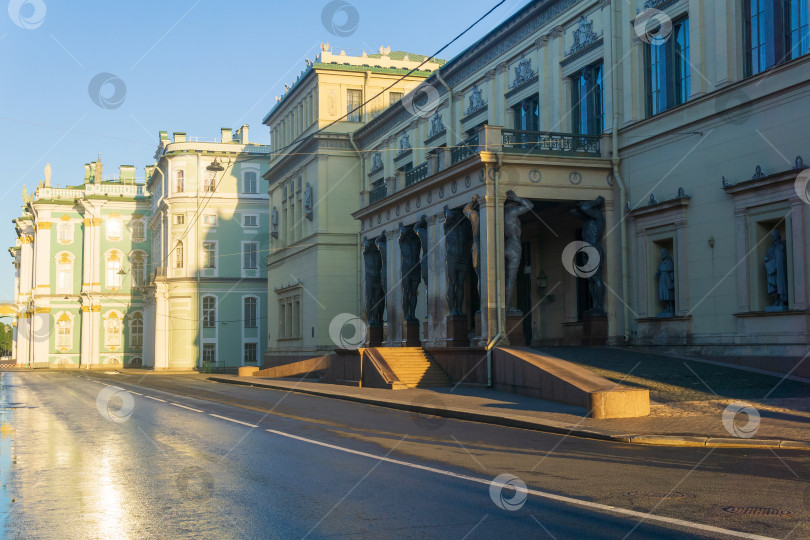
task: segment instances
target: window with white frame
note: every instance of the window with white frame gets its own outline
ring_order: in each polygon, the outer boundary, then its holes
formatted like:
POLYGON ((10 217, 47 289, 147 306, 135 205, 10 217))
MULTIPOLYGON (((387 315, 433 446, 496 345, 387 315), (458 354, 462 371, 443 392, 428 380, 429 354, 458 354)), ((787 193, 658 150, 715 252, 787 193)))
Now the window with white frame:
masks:
POLYGON ((177 225, 181 225, 185 223, 185 215, 183 214, 174 214, 173 219, 174 224, 177 225))
POLYGON ((216 268, 216 242, 203 242, 203 262, 202 264, 203 268, 216 268))
POLYGON ((243 215, 243 226, 247 228, 258 228, 258 215, 243 215))
POLYGON ((182 241, 177 241, 174 252, 175 268, 178 269, 182 269, 184 266, 184 246, 182 241))
POLYGON ((135 252, 132 256, 130 265, 132 285, 136 287, 141 287, 145 286, 146 278, 146 267, 145 254, 141 252, 135 252))
POLYGON ((74 226, 71 222, 67 221, 63 221, 58 224, 57 229, 57 239, 58 243, 65 245, 73 243, 74 226))
POLYGON ((243 242, 243 269, 248 270, 253 270, 258 269, 258 242, 243 242))
POLYGON ((176 193, 182 193, 184 190, 184 170, 177 170, 175 174, 175 185, 174 185, 176 193))
POLYGON ((203 363, 208 363, 212 364, 216 363, 216 343, 203 343, 203 363))
POLYGON ((285 296, 279 299, 279 339, 297 339, 301 338, 301 293, 297 292, 285 296))
POLYGON ((202 323, 203 328, 215 328, 216 324, 216 297, 212 296, 205 296, 202 300, 202 323))
POLYGON ((108 313, 104 324, 105 334, 105 344, 107 348, 116 348, 121 346, 121 332, 122 328, 121 319, 117 312, 113 311, 108 313))
POLYGON ((258 328, 258 298, 254 297, 246 297, 244 300, 244 328, 258 328))
POLYGON ((142 314, 139 312, 135 312, 132 316, 130 324, 130 347, 139 351, 143 346, 143 331, 144 327, 142 314))
POLYGON ((131 225, 132 229, 132 240, 136 242, 141 242, 145 240, 145 221, 141 219, 137 219, 132 221, 131 225))
POLYGON ((215 177, 213 173, 210 173, 205 175, 203 186, 203 192, 215 192, 216 186, 215 181, 215 177))
POLYGON ((117 289, 121 287, 121 280, 122 258, 120 252, 113 251, 108 254, 106 261, 106 280, 105 282, 108 289, 117 289))
POLYGON ((245 364, 250 363, 256 363, 258 355, 258 347, 257 343, 244 343, 244 353, 243 358, 245 364))
POLYGON ((57 294, 73 294, 73 256, 65 251, 56 256, 57 294))
POLYGON ((209 226, 216 226, 217 224, 217 215, 215 214, 204 214, 203 217, 203 224, 209 226))
POLYGON ((254 171, 246 171, 243 175, 243 189, 245 194, 257 194, 258 190, 257 173, 254 171))
POLYGON ((105 224, 107 240, 112 241, 120 241, 122 234, 122 224, 120 219, 116 217, 108 217, 105 224))
POLYGON ((72 322, 68 314, 62 313, 57 319, 56 327, 57 325, 56 347, 61 352, 65 352, 71 349, 73 344, 73 329, 72 322))

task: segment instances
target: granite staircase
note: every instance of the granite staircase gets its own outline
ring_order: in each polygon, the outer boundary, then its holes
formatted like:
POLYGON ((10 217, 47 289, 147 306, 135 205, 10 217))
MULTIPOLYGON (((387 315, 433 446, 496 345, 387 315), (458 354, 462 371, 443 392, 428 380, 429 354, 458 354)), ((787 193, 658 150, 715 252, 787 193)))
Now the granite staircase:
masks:
MULTIPOLYGON (((409 388, 418 387, 444 387, 451 386, 451 381, 442 368, 420 347, 380 347, 374 349, 387 365, 393 375, 397 378, 399 383, 409 388)), ((394 387, 403 387, 396 384, 394 387)))

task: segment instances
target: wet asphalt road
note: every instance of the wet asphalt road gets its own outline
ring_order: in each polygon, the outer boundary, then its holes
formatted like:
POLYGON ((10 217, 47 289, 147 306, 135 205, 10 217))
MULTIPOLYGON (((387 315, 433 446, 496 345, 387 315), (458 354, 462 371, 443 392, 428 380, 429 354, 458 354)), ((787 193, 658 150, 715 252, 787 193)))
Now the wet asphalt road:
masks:
POLYGON ((6 538, 320 538, 324 537, 489 538, 632 538, 731 537, 711 527, 779 538, 810 538, 810 453, 781 450, 678 449, 627 445, 424 416, 314 396, 213 383, 199 377, 41 371, 0 373, 0 519, 6 538), (514 475, 528 485, 528 494, 490 487, 489 481, 502 474, 514 475), (690 522, 663 522, 646 514, 690 522))

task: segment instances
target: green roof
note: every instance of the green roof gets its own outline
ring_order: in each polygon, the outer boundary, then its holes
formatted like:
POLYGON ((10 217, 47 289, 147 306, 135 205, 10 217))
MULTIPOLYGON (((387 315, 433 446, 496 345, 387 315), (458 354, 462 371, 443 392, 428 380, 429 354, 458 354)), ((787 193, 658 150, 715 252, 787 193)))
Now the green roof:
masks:
MULTIPOLYGON (((406 55, 408 56, 410 61, 416 61, 420 62, 430 57, 423 55, 421 55, 404 51, 393 51, 388 55, 387 55, 389 59, 397 61, 402 61, 406 55)), ((379 53, 375 53, 373 54, 368 54, 367 57, 370 58, 380 58, 383 56, 379 53)), ((447 61, 442 59, 433 58, 433 62, 442 65, 447 61)))
MULTIPOLYGON (((369 64, 363 65, 359 65, 341 64, 336 62, 328 63, 319 63, 313 63, 312 67, 316 69, 325 69, 343 71, 351 71, 360 72, 371 71, 377 73, 387 73, 401 75, 409 74, 411 70, 407 68, 385 68, 369 64)), ((433 71, 420 70, 416 70, 410 75, 428 77, 433 71)))

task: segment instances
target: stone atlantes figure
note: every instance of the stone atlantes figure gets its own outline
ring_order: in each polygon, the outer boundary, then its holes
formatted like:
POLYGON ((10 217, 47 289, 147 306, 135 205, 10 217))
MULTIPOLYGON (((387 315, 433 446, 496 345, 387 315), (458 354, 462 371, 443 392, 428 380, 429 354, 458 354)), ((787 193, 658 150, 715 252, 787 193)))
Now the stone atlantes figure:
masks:
POLYGON ((415 313, 417 301, 418 286, 421 280, 421 266, 420 261, 421 243, 414 230, 414 225, 404 225, 400 224, 399 242, 401 259, 402 303, 402 309, 404 320, 410 322, 416 321, 415 313))
POLYGON ((674 262, 667 249, 663 248, 661 251, 661 259, 656 275, 658 279, 658 294, 659 300, 665 304, 665 310, 657 314, 657 317, 674 317, 674 262))
POLYGON ((519 197, 511 190, 506 193, 507 198, 504 204, 504 231, 505 237, 504 252, 506 263, 505 299, 508 309, 512 310, 511 301, 522 252, 521 238, 521 225, 519 216, 533 209, 533 202, 519 197))
POLYGON ((384 290, 382 284, 382 260, 380 252, 374 239, 364 239, 364 245, 363 249, 364 259, 365 286, 366 300, 366 313, 367 321, 370 327, 378 327, 382 326, 383 313, 384 307, 384 290))
POLYGON ((764 259, 767 276, 767 284, 768 294, 773 297, 773 304, 765 310, 772 311, 779 311, 786 310, 788 305, 787 282, 787 267, 786 244, 781 238, 780 233, 776 230, 771 230, 770 235, 773 240, 764 259))
POLYGON ((582 232, 583 240, 597 250, 599 258, 598 266, 592 275, 588 276, 589 292, 594 305, 585 312, 597 316, 604 316, 604 302, 605 288, 602 278, 602 271, 604 264, 605 253, 600 241, 605 230, 604 197, 600 196, 593 201, 588 201, 580 203, 570 210, 573 215, 584 222, 582 232))
POLYGON ((480 298, 480 224, 479 210, 480 206, 478 195, 475 195, 470 203, 467 204, 463 210, 464 214, 470 222, 471 226, 472 234, 471 253, 473 269, 476 275, 476 285, 480 298))
POLYGON ((459 209, 451 209, 445 205, 444 210, 445 216, 444 229, 446 240, 446 258, 447 289, 446 296, 448 307, 451 316, 459 316, 463 314, 462 310, 464 298, 464 283, 470 264, 470 238, 464 214, 459 209))

